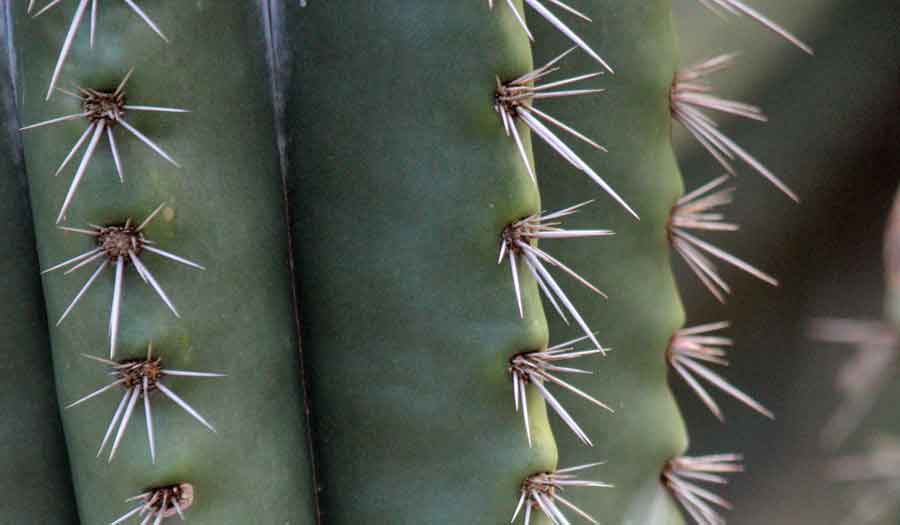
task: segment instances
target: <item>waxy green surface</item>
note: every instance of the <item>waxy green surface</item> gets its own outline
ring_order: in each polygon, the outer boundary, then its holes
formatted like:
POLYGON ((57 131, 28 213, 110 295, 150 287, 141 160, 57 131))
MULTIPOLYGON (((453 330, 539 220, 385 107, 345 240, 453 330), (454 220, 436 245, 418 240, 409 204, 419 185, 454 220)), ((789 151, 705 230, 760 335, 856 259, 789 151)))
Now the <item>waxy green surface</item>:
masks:
POLYGON ((306 9, 287 9, 288 49, 295 59, 288 88, 289 199, 300 296, 303 347, 311 389, 323 521, 335 525, 505 523, 511 518, 524 477, 556 467, 556 451, 543 403, 534 391, 528 400, 536 445, 529 447, 520 415, 515 413, 508 364, 512 355, 547 345, 546 323, 533 280, 524 281, 525 319, 519 319, 508 264, 497 265, 499 239, 505 225, 539 210, 539 196, 492 106, 497 76, 509 80, 532 69, 528 41, 505 4, 491 12, 483 2, 404 1, 369 3, 311 2, 306 9))
MULTIPOLYGON (((602 343, 614 349, 604 360, 583 364, 595 372, 592 376, 574 378, 573 383, 617 409, 612 417, 572 395, 560 394, 562 400, 595 443, 594 449, 584 449, 558 418, 550 417, 559 445, 561 465, 606 460, 605 479, 617 488, 595 494, 571 493, 573 500, 606 524, 680 523, 678 514, 658 480, 663 463, 684 451, 687 439, 681 416, 668 387, 665 351, 670 337, 683 324, 684 315, 670 267, 666 225, 671 208, 683 190, 670 139, 669 89, 677 66, 677 49, 668 0, 629 1, 611 0, 583 0, 572 4, 594 19, 592 25, 571 19, 572 26, 617 72, 593 82, 607 93, 540 102, 536 105, 607 147, 610 153, 602 153, 567 137, 567 142, 639 213, 641 221, 635 221, 595 185, 544 144, 535 143, 538 176, 545 209, 556 210, 594 197, 597 201, 565 222, 568 228, 610 228, 617 235, 597 242, 570 239, 544 242, 543 248, 610 295, 606 302, 573 280, 565 281, 566 290, 602 343)), ((544 63, 572 45, 543 19, 529 18, 535 37, 535 62, 544 63)), ((599 65, 584 53, 576 52, 565 59, 557 79, 601 70, 599 65)), ((556 341, 579 335, 578 329, 550 316, 550 335, 556 341)))
MULTIPOLYGON (((179 321, 129 266, 126 272, 118 358, 141 357, 150 340, 169 368, 228 373, 221 379, 171 378, 165 382, 219 430, 212 434, 167 398, 153 394, 158 462, 151 464, 142 407, 139 403, 114 462, 94 456, 122 393, 115 390, 62 413, 82 523, 109 523, 134 505, 123 500, 151 486, 186 481, 195 485, 196 501, 186 514, 192 525, 243 523, 307 525, 316 522, 288 261, 287 238, 263 25, 255 2, 179 2, 141 4, 172 42, 165 44, 122 2, 101 2, 94 50, 88 48, 89 22, 85 21, 61 78, 61 85, 111 89, 131 67, 136 68, 128 89, 128 103, 187 108, 191 114, 129 113, 126 119, 172 155, 183 167, 176 169, 122 129, 115 130, 125 171, 125 184, 118 182, 109 148, 103 142, 69 212, 67 226, 83 227, 88 222, 103 224, 142 219, 162 201, 167 206, 146 232, 162 248, 205 265, 206 271, 195 270, 149 253, 142 258, 183 315, 179 321)), ((89 237, 56 230, 54 222, 75 167, 54 178, 54 171, 86 126, 83 120, 26 132, 24 139, 41 265, 45 268, 92 248, 89 237)), ((59 402, 68 404, 109 382, 104 366, 79 356, 84 353, 108 357, 107 331, 114 273, 107 270, 62 325, 51 329, 59 402)), ((23 2, 16 5, 15 32, 19 66, 18 99, 23 124, 80 111, 78 101, 59 93, 48 103, 43 102, 51 72, 76 3, 67 1, 35 21, 25 15, 23 2)), ((91 273, 86 268, 66 277, 57 271, 43 277, 50 323, 54 323, 91 273)))
MULTIPOLYGON (((57 407, 43 298, 38 273, 38 264, 24 171, 19 150, 8 54, 5 48, 0 54, 0 118, 4 124, 0 132, 0 220, 4 229, 2 254, 0 260, 0 385, 0 522, 13 524, 36 523, 51 525, 75 525, 78 520, 62 428, 57 407)), ((0 26, 0 35, 6 35, 5 20, 0 26)))

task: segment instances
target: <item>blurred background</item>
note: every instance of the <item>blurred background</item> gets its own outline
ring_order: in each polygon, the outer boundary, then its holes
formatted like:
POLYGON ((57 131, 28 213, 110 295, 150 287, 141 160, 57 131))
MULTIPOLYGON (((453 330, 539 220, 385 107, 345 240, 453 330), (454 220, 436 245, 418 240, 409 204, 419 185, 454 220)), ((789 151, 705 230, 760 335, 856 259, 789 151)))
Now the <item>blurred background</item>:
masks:
MULTIPOLYGON (((827 469, 836 457, 864 451, 874 435, 900 435, 900 369, 887 370, 893 380, 862 424, 837 451, 822 446, 822 429, 843 398, 835 386, 840 366, 855 354, 852 347, 812 341, 807 333, 811 317, 882 318, 884 294, 882 250, 884 229, 900 178, 900 0, 747 0, 751 4, 814 46, 817 55, 810 57, 745 19, 716 17, 694 0, 673 0, 682 41, 682 63, 691 64, 724 52, 742 51, 737 67, 712 77, 722 96, 761 105, 770 118, 767 124, 720 118, 724 130, 799 193, 803 201, 796 206, 748 168, 739 165, 737 200, 728 213, 743 226, 737 234, 710 234, 717 244, 779 278, 782 286, 774 289, 734 270, 726 274, 735 289, 727 305, 720 306, 681 262, 675 259, 690 325, 722 320, 735 321, 730 334, 737 341, 726 376, 777 413, 772 422, 719 395, 728 421, 721 425, 678 380, 672 380, 690 428, 693 454, 739 451, 746 454, 748 471, 726 490, 736 509, 728 515, 729 524, 822 524, 865 523, 860 517, 850 517, 854 505, 885 490, 885 483, 834 483, 827 469)), ((688 190, 694 188, 723 172, 692 138, 676 125, 676 143, 688 190)), ((896 473, 895 492, 886 492, 889 501, 900 504, 900 463, 881 462, 887 471, 896 473)), ((900 524, 900 506, 871 524, 900 524)))

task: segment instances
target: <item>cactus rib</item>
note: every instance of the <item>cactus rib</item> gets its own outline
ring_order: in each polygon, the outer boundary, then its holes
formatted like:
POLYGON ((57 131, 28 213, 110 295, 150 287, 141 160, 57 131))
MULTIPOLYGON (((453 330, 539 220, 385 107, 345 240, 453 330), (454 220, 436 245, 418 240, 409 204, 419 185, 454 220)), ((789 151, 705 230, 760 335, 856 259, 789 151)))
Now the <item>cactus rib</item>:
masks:
POLYGON ((725 475, 744 471, 741 454, 721 454, 694 457, 684 456, 672 459, 663 470, 663 481, 675 498, 699 525, 724 525, 725 521, 716 508, 731 510, 731 503, 711 491, 700 486, 700 482, 722 485, 729 483, 725 475))
POLYGON ((551 382, 609 412, 615 412, 609 406, 589 395, 580 389, 559 378, 555 373, 590 374, 590 371, 564 366, 557 364, 592 355, 604 354, 605 349, 596 349, 577 351, 571 346, 589 338, 584 336, 577 339, 559 344, 542 351, 524 353, 514 356, 511 361, 510 372, 513 378, 513 392, 516 411, 520 411, 520 400, 527 435, 530 445, 532 441, 528 414, 526 385, 531 384, 537 388, 546 402, 578 437, 587 445, 593 444, 581 428, 552 393, 545 387, 544 383, 551 382))
POLYGON ((578 209, 590 203, 589 201, 547 214, 535 214, 516 222, 504 229, 502 234, 498 265, 505 258, 509 258, 514 289, 520 316, 524 317, 524 312, 518 265, 517 261, 522 260, 546 297, 551 302, 561 318, 568 322, 567 317, 557 302, 557 297, 598 350, 604 353, 606 352, 567 295, 548 271, 544 263, 558 268, 595 293, 605 298, 605 294, 556 258, 534 244, 537 239, 556 239, 585 238, 613 235, 610 230, 567 230, 559 227, 559 219, 576 213, 578 209))
MULTIPOLYGON (((578 47, 587 53, 598 62, 610 73, 615 73, 609 64, 566 24, 538 0, 523 0, 527 4, 578 47)), ((517 21, 526 33, 530 40, 534 41, 534 37, 525 20, 524 13, 520 13, 512 0, 505 0, 517 21)), ((548 0, 554 5, 588 22, 592 21, 589 17, 559 0, 548 0)), ((490 9, 494 8, 494 0, 488 0, 490 9)))
POLYGON ((772 286, 778 286, 777 279, 706 241, 688 232, 688 230, 730 232, 739 230, 738 224, 726 222, 722 214, 715 209, 733 202, 734 187, 719 189, 730 177, 726 175, 715 179, 680 198, 673 209, 669 225, 669 235, 672 246, 715 298, 721 302, 725 303, 725 294, 730 294, 731 289, 727 282, 721 277, 715 265, 709 256, 713 257, 739 269, 772 286))
MULTIPOLYGON (((46 97, 48 101, 54 92, 63 68, 69 55, 76 36, 85 16, 89 0, 80 0, 73 17, 55 65, 46 97)), ((133 12, 139 16, 159 37, 168 43, 168 39, 153 20, 132 0, 123 0, 133 12)), ((91 4, 90 23, 90 47, 94 46, 97 22, 98 0, 90 0, 91 4)), ((52 0, 35 14, 35 19, 60 3, 62 0, 52 0)), ((27 11, 30 14, 34 6, 34 2, 30 2, 27 11)))
POLYGON ((695 326, 679 330, 673 338, 667 350, 667 358, 672 368, 679 374, 713 414, 720 420, 724 421, 723 413, 717 403, 704 386, 698 381, 697 375, 717 388, 763 416, 774 419, 774 414, 746 393, 732 385, 729 381, 711 369, 706 363, 724 366, 729 366, 725 348, 733 344, 731 339, 712 333, 729 326, 728 321, 695 326))
MULTIPOLYGON (((62 413, 82 523, 108 523, 142 502, 122 506, 121 501, 143 490, 188 480, 203 498, 184 514, 196 523, 315 523, 316 488, 311 472, 291 287, 274 105, 262 2, 230 2, 226 9, 203 2, 160 2, 152 14, 161 27, 179 36, 179 46, 164 46, 124 2, 105 1, 102 8, 103 26, 129 29, 127 40, 106 29, 96 34, 95 52, 89 45, 86 19, 72 46, 64 74, 76 84, 112 94, 129 68, 137 66, 127 85, 127 105, 159 100, 167 93, 178 93, 178 102, 193 111, 188 118, 161 118, 143 105, 126 111, 125 119, 167 151, 188 143, 177 157, 191 177, 172 177, 175 168, 138 140, 120 140, 116 147, 126 169, 140 175, 140 184, 106 184, 117 172, 116 160, 105 147, 94 155, 68 216, 121 227, 126 217, 134 217, 133 228, 161 202, 167 203, 143 231, 147 240, 135 262, 123 241, 115 260, 123 266, 116 359, 146 356, 148 340, 162 347, 165 371, 207 370, 229 374, 227 381, 165 375, 159 384, 146 381, 155 454, 147 451, 151 436, 142 421, 148 414, 142 379, 136 396, 133 386, 103 449, 103 461, 96 460, 97 449, 125 392, 113 389, 62 413), (207 264, 205 272, 186 271, 160 253, 155 248, 207 264), (186 320, 174 317, 149 279, 150 274, 172 297, 186 320), (105 460, 118 433, 122 435, 112 463, 105 460), (213 434, 195 415, 222 432, 213 434), (255 123, 250 134, 241 123, 255 123), (133 414, 122 426, 129 405, 133 414)), ((79 355, 107 345, 109 319, 95 312, 106 312, 116 284, 108 273, 96 279, 60 328, 49 325, 59 397, 67 404, 120 378, 104 376, 107 366, 91 366, 79 355)), ((53 219, 66 189, 39 174, 54 170, 83 130, 58 125, 52 132, 23 134, 43 269, 88 250, 86 236, 99 237, 96 226, 64 235, 53 235, 53 219)), ((41 45, 71 22, 57 11, 32 21, 23 5, 15 14, 15 37, 20 90, 19 107, 25 123, 37 122, 40 116, 74 113, 70 96, 56 96, 48 102, 25 90, 29 86, 45 86, 58 49, 41 45)), ((47 275, 44 280, 48 310, 58 317, 83 283, 47 275)), ((170 502, 160 516, 161 507, 127 519, 148 525, 179 520, 170 502)))
POLYGON ((166 151, 136 128, 125 120, 124 116, 127 111, 175 113, 186 113, 187 110, 167 107, 138 105, 130 105, 126 103, 126 86, 133 72, 133 68, 124 77, 113 92, 109 93, 94 89, 78 88, 80 95, 67 91, 63 92, 81 102, 83 112, 58 117, 22 127, 21 132, 82 118, 88 119, 89 125, 71 149, 54 174, 58 176, 87 141, 87 147, 74 176, 57 218, 57 224, 65 219, 66 213, 85 174, 99 142, 105 135, 108 141, 120 182, 124 182, 124 175, 118 147, 113 131, 115 126, 120 125, 164 159, 176 167, 181 167, 166 151))
POLYGON ((745 103, 724 99, 714 95, 712 86, 705 81, 707 76, 732 66, 737 54, 722 54, 681 70, 676 74, 671 93, 671 105, 673 118, 682 124, 709 153, 732 175, 736 173, 730 161, 736 157, 752 168, 795 202, 799 202, 799 196, 758 160, 720 130, 717 124, 704 110, 712 110, 753 120, 766 122, 766 117, 759 108, 745 103))
POLYGON ((64 227, 59 229, 94 237, 96 241, 97 247, 49 268, 41 273, 46 273, 72 266, 64 273, 68 274, 86 265, 98 260, 102 261, 57 321, 57 326, 64 320, 103 271, 109 266, 114 266, 115 276, 112 304, 110 312, 109 331, 110 358, 115 357, 118 335, 122 297, 124 292, 124 272, 126 265, 133 265, 141 279, 152 288, 176 317, 181 317, 170 299, 151 272, 139 258, 143 251, 150 252, 195 269, 206 270, 203 266, 172 253, 153 246, 154 242, 145 236, 144 230, 156 217, 165 205, 163 202, 136 227, 132 227, 130 217, 124 225, 92 226, 89 230, 64 227))
POLYGON ((530 476, 522 483, 519 500, 510 523, 514 523, 519 515, 523 513, 524 525, 530 525, 532 513, 535 509, 547 517, 555 525, 570 525, 570 522, 562 511, 560 507, 567 508, 586 520, 596 525, 598 522, 589 514, 564 497, 561 492, 568 488, 609 488, 613 486, 607 483, 580 479, 580 472, 605 463, 592 463, 558 470, 547 473, 540 473, 530 476))
MULTIPOLYGON (((607 50, 611 63, 628 64, 606 82, 608 90, 604 96, 576 97, 578 103, 563 104, 553 115, 590 137, 602 137, 609 153, 575 143, 579 155, 618 190, 641 215, 638 222, 611 205, 585 207, 566 224, 575 229, 601 224, 617 233, 604 243, 563 243, 552 253, 572 266, 590 282, 600 285, 610 295, 610 306, 596 299, 590 289, 575 287, 570 295, 589 325, 601 334, 605 345, 616 348, 591 375, 574 375, 569 382, 586 393, 602 392, 617 412, 612 429, 607 418, 598 418, 595 405, 580 402, 565 405, 596 445, 588 449, 556 418, 551 419, 559 445, 561 465, 595 462, 599 453, 611 458, 606 477, 616 484, 616 490, 566 496, 585 511, 609 523, 680 523, 680 512, 659 481, 663 463, 683 453, 687 442, 684 423, 666 380, 669 369, 664 357, 665 349, 684 318, 671 268, 665 228, 682 187, 671 143, 671 113, 669 97, 676 69, 677 50, 670 0, 627 2, 616 0, 582 1, 587 11, 602 13, 605 21, 584 36, 586 40, 607 50), (626 429, 654 429, 650 432, 622 432, 626 429)), ((547 209, 556 209, 596 192, 596 187, 586 178, 540 177, 542 198, 547 209)), ((555 56, 565 40, 547 27, 536 27, 535 61, 540 64, 555 56)), ((536 140, 534 153, 538 174, 555 174, 568 168, 566 159, 536 140)), ((582 52, 568 56, 565 67, 589 73, 596 63, 582 52)), ((553 335, 562 339, 575 336, 574 330, 555 316, 548 318, 553 335)), ((559 392, 561 403, 576 397, 568 392, 559 392)))
POLYGON ((166 518, 177 516, 185 522, 184 512, 193 505, 195 497, 195 487, 188 482, 172 485, 154 488, 136 496, 127 499, 126 502, 141 501, 141 503, 114 521, 109 525, 117 525, 126 521, 134 516, 142 519, 141 525, 150 524, 150 520, 154 518, 153 525, 159 525, 166 518))
MULTIPOLYGON (((320 495, 322 514, 334 525, 389 522, 393 525, 432 523, 499 523, 510 518, 522 480, 534 472, 552 472, 556 467, 556 450, 545 404, 536 386, 528 385, 526 398, 532 441, 530 447, 509 397, 510 359, 523 352, 546 348, 548 337, 537 284, 527 273, 521 284, 524 319, 512 303, 509 268, 494 264, 504 228, 541 210, 539 194, 493 107, 497 78, 516 78, 534 69, 528 41, 507 8, 486 16, 483 3, 404 0, 349 10, 337 3, 311 2, 306 9, 285 11, 293 78, 287 94, 288 186, 305 360, 310 376, 314 441, 323 491, 320 495), (385 54, 392 57, 391 68, 370 67, 385 54), (367 82, 334 82, 367 71, 367 82)), ((523 146, 530 155, 529 136, 522 133, 523 146)))
POLYGON ((748 17, 810 55, 814 54, 813 49, 797 37, 755 9, 752 8, 739 0, 698 0, 703 6, 720 15, 719 9, 723 10, 731 14, 747 16, 748 17))

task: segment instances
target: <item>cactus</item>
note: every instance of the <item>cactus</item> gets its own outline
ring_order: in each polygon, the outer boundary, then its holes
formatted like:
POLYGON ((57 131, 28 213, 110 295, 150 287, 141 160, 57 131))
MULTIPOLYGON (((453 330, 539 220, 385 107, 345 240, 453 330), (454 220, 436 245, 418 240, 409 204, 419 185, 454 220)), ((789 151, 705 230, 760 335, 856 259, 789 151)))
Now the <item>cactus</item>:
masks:
MULTIPOLYGON (((759 118, 752 106, 716 98, 699 82, 731 57, 679 71, 669 0, 634 3, 584 0, 584 9, 556 0, 426 3, 403 0, 370 6, 266 1, 211 7, 198 4, 154 5, 152 18, 136 2, 54 1, 13 11, 18 103, 48 314, 60 322, 49 329, 75 493, 84 522, 160 524, 177 516, 198 523, 485 523, 566 524, 576 520, 648 523, 680 523, 676 502, 700 525, 722 523, 727 501, 698 485, 743 470, 739 454, 685 456, 687 433, 665 380, 671 366, 719 417, 722 413, 696 375, 768 417, 768 410, 703 363, 725 364, 717 323, 683 330, 684 314, 669 265, 669 243, 720 301, 730 289, 708 257, 714 257, 774 285, 775 279, 688 231, 737 229, 717 214, 732 194, 720 178, 684 196, 669 136, 673 116, 687 126, 728 171, 735 156, 793 196, 761 163, 718 131, 703 109, 759 118), (94 267, 79 284, 55 275, 94 267), (89 360, 101 363, 113 378, 102 381, 89 360), (545 316, 542 295, 559 316, 545 316), (143 412, 144 431, 129 423, 143 412)), ((805 50, 804 43, 740 1, 715 1, 723 11, 749 16, 805 50)))
MULTIPOLYGON (((860 427, 879 402, 884 403, 886 394, 893 393, 888 387, 896 380, 896 364, 900 355, 900 324, 897 317, 898 293, 898 273, 900 266, 900 196, 899 193, 887 222, 884 247, 885 291, 884 297, 885 319, 881 321, 826 318, 815 319, 811 324, 810 331, 813 338, 824 342, 853 345, 854 354, 841 368, 837 386, 843 398, 821 435, 824 445, 831 450, 843 446, 860 427)), ((900 493, 900 478, 897 467, 900 462, 900 445, 896 437, 883 433, 897 429, 877 429, 880 433, 869 437, 865 451, 835 459, 829 467, 832 480, 868 485, 843 523, 865 524, 880 523, 897 514, 897 497, 900 493)))
POLYGON ((41 269, 86 253, 102 255, 66 278, 54 271, 43 276, 47 310, 52 321, 60 318, 74 297, 80 297, 63 324, 49 327, 60 405, 71 405, 110 382, 107 365, 117 374, 142 361, 151 342, 154 354, 145 373, 62 412, 80 518, 85 523, 137 522, 170 523, 179 506, 190 523, 315 523, 314 491, 306 437, 303 388, 300 381, 280 172, 262 11, 251 2, 237 2, 224 9, 177 3, 153 9, 154 20, 173 41, 168 45, 145 27, 126 2, 101 2, 93 47, 85 30, 72 41, 57 87, 78 94, 77 99, 57 91, 48 103, 42 95, 58 59, 56 43, 63 40, 78 4, 65 1, 33 20, 18 3, 12 7, 20 121, 29 125, 53 116, 83 113, 97 99, 108 106, 98 120, 83 118, 24 132, 23 138, 41 269), (82 162, 84 176, 59 228, 54 224, 76 166, 66 166, 57 178, 53 175, 91 124, 95 127, 82 162), (128 514, 135 504, 125 500, 148 491, 163 491, 138 519, 128 514), (135 108, 132 104, 185 108, 191 113, 174 115, 135 108), (219 380, 177 376, 177 370, 228 374, 219 380), (79 291, 95 265, 118 268, 99 273, 81 296, 79 291), (101 367, 80 355, 104 356, 115 350, 115 356, 101 367), (183 267, 181 255, 204 264, 205 272, 183 267), (187 493, 171 488, 191 485, 191 504, 178 504, 187 493), (115 453, 113 462, 97 458, 98 447, 115 453), (180 168, 159 157, 160 149, 179 161, 180 168), (219 432, 213 434, 191 416, 199 416, 219 432), (181 318, 174 316, 168 304, 177 305, 181 318), (133 68, 125 90, 121 79, 133 68), (128 418, 149 422, 143 429, 128 418))
MULTIPOLYGON (((669 245, 684 258, 714 295, 722 299, 729 288, 710 259, 714 257, 774 285, 775 279, 686 230, 736 230, 719 215, 717 208, 729 202, 732 190, 721 188, 726 179, 718 179, 682 196, 682 185, 671 144, 672 119, 685 110, 678 97, 685 92, 685 79, 696 81, 697 68, 680 70, 668 1, 631 3, 594 1, 590 12, 602 13, 609 21, 590 33, 588 45, 601 45, 611 63, 618 66, 616 75, 603 82, 608 92, 559 109, 555 116, 584 134, 599 139, 610 152, 586 151, 583 157, 641 214, 639 224, 601 206, 589 207, 572 220, 574 228, 601 225, 617 232, 604 246, 559 242, 545 249, 575 268, 587 268, 580 275, 609 293, 609 305, 592 299, 582 290, 573 291, 572 302, 583 305, 582 314, 603 343, 614 349, 604 361, 592 367, 595 374, 574 379, 574 387, 592 394, 599 392, 618 414, 610 421, 587 414, 585 404, 572 404, 572 414, 595 439, 596 449, 581 448, 565 432, 557 432, 561 463, 574 464, 605 458, 609 460, 607 479, 616 485, 616 490, 573 499, 576 505, 613 523, 674 523, 680 521, 665 488, 699 524, 719 523, 723 518, 712 508, 724 502, 705 492, 711 499, 690 502, 669 483, 658 483, 665 466, 679 463, 687 445, 686 430, 666 384, 667 364, 682 378, 686 380, 716 415, 720 414, 713 398, 694 376, 698 375, 767 417, 768 410, 708 368, 688 367, 693 374, 684 374, 673 363, 684 315, 669 265, 669 245), (636 47, 634 34, 645 35, 636 47)), ((590 191, 578 181, 564 180, 559 174, 567 169, 551 151, 535 146, 537 173, 550 174, 542 179, 541 192, 546 208, 555 209, 590 191)), ((720 160, 727 160, 741 147, 719 134, 710 141, 704 133, 696 134, 720 160), (731 144, 724 152, 716 146, 731 144)), ((536 32, 536 60, 551 56, 563 42, 555 34, 536 32)), ((698 104, 731 113, 749 106, 718 99, 701 86, 698 104)), ((694 356, 722 358, 707 340, 694 356)), ((569 331, 566 325, 551 318, 549 332, 566 337, 569 331)), ((591 67, 583 56, 575 56, 567 66, 577 71, 591 67)), ((752 169, 767 172, 758 161, 751 162, 745 159, 752 169)), ((708 124, 708 116, 693 117, 708 124)))

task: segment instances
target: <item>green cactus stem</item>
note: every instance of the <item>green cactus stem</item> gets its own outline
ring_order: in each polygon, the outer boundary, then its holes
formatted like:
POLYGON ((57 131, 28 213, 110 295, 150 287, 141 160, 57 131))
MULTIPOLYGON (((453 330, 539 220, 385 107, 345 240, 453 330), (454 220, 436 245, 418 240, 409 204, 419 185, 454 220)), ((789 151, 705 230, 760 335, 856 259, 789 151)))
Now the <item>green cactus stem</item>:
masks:
MULTIPOLYGON (((609 523, 681 524, 680 513, 659 479, 664 464, 685 451, 687 441, 685 427, 667 384, 666 350, 673 335, 683 324, 684 315, 670 266, 667 232, 671 210, 683 190, 670 138, 672 124, 669 94, 677 67, 677 49, 669 0, 630 2, 595 0, 582 3, 586 12, 603 19, 583 35, 590 45, 602 47, 618 73, 597 83, 607 91, 601 96, 579 97, 577 103, 549 102, 556 118, 606 146, 609 153, 575 143, 576 152, 614 187, 642 218, 638 223, 611 205, 587 206, 566 221, 572 229, 602 227, 615 231, 617 235, 596 243, 543 240, 541 247, 580 272, 581 276, 609 294, 609 301, 598 300, 591 291, 575 287, 569 295, 599 339, 611 350, 605 358, 591 361, 591 375, 572 376, 571 383, 581 391, 602 397, 617 413, 611 417, 596 417, 595 408, 562 391, 558 397, 595 443, 594 448, 584 448, 557 418, 551 418, 559 445, 561 464, 586 464, 607 459, 603 477, 617 488, 595 493, 571 493, 572 502, 587 513, 609 523)), ((597 193, 591 181, 571 176, 572 166, 543 144, 535 144, 535 164, 546 209, 556 209, 597 193)), ((535 53, 537 62, 550 60, 566 42, 558 34, 535 27, 535 53)), ((589 72, 595 66, 591 58, 575 52, 566 59, 566 70, 589 72)), ((573 337, 573 328, 553 316, 549 320, 553 338, 573 337)))
MULTIPOLYGON (((54 219, 69 185, 54 173, 90 124, 78 119, 23 135, 42 268, 100 247, 95 232, 117 227, 115 250, 133 242, 143 247, 140 266, 129 257, 123 272, 115 359, 141 359, 152 341, 167 369, 220 372, 229 377, 209 381, 169 375, 161 382, 218 430, 212 434, 178 403, 153 403, 152 422, 157 449, 154 465, 146 430, 132 424, 121 440, 113 463, 95 456, 123 393, 102 395, 62 413, 82 523, 109 523, 129 510, 126 500, 150 487, 169 487, 185 482, 193 486, 193 503, 184 515, 194 524, 250 522, 307 525, 316 523, 314 486, 307 437, 289 266, 281 179, 263 14, 254 2, 218 4, 169 2, 153 5, 153 17, 173 43, 160 40, 126 2, 103 2, 93 48, 86 30, 73 39, 58 86, 70 91, 72 85, 88 88, 91 95, 114 93, 133 67, 122 104, 116 98, 95 129, 109 124, 117 140, 115 150, 95 147, 78 190, 65 215, 67 228, 92 223, 98 226, 79 233, 55 228, 54 219), (159 152, 138 136, 122 129, 121 109, 130 125, 181 164, 180 170, 159 157, 159 152), (190 109, 192 113, 175 116, 128 107, 132 104, 159 104, 190 109), (151 257, 149 247, 203 262, 206 271, 194 271, 158 253, 151 257), (141 220, 162 202, 166 203, 140 233, 125 226, 129 217, 141 220), (183 318, 174 317, 151 281, 163 288, 183 318), (125 185, 116 180, 124 167, 125 185)), ((70 404, 112 380, 80 354, 108 354, 111 298, 116 288, 113 271, 99 275, 61 326, 50 328, 57 386, 63 404, 70 404)), ((20 121, 32 124, 50 116, 82 113, 86 101, 61 94, 44 103, 42 91, 52 76, 58 49, 45 43, 61 41, 70 27, 76 3, 67 1, 33 20, 22 7, 14 12, 20 121)), ((80 280, 49 274, 43 280, 50 319, 58 319, 84 284, 86 264, 80 280)), ((172 521, 172 496, 166 506, 158 500, 150 510, 153 522, 172 521)), ((135 402, 135 416, 144 419, 143 387, 135 402)), ((149 393, 150 402, 169 397, 158 391, 149 393)))
MULTIPOLYGON (((486 10, 481 2, 424 2, 407 0, 365 6, 313 1, 303 10, 286 10, 288 49, 296 58, 287 95, 289 189, 304 347, 310 384, 323 517, 331 524, 390 523, 394 525, 508 522, 515 508, 521 484, 531 474, 556 470, 556 451, 540 392, 530 385, 525 393, 532 447, 509 395, 510 367, 515 355, 547 348, 546 323, 533 278, 520 280, 524 318, 519 315, 508 266, 496 264, 502 235, 508 226, 540 212, 538 190, 494 106, 497 84, 533 71, 527 38, 510 9, 486 10)), ((527 162, 532 163, 526 125, 505 121, 520 135, 527 162)), ((534 515, 531 523, 551 523, 545 515, 534 515)))

